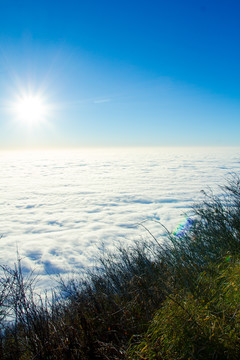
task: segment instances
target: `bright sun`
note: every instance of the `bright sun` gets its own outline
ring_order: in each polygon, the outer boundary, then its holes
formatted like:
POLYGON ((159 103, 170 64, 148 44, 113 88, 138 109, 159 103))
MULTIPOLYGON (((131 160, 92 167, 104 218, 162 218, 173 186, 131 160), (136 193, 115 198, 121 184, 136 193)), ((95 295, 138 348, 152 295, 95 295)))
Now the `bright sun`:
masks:
POLYGON ((24 95, 26 96, 19 97, 17 102, 14 105, 14 111, 18 119, 27 124, 32 125, 32 124, 40 122, 44 120, 47 114, 47 111, 46 106, 42 98, 38 95, 24 95))

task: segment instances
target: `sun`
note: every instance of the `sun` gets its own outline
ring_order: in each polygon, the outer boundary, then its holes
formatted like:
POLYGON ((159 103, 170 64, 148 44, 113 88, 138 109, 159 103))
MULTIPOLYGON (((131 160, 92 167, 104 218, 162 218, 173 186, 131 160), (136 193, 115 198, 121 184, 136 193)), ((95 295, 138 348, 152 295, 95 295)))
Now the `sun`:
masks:
POLYGON ((24 95, 18 98, 16 102, 14 103, 13 108, 15 114, 18 120, 19 120, 29 125, 31 125, 44 121, 47 115, 47 107, 45 103, 43 98, 39 95, 27 94, 29 95, 24 95))

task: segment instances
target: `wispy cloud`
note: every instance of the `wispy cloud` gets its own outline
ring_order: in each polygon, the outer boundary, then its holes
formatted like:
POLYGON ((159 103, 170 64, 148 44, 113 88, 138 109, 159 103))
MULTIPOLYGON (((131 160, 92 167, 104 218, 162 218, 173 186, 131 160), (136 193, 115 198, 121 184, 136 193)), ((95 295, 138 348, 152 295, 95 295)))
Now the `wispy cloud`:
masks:
POLYGON ((107 103, 111 101, 111 99, 110 98, 106 98, 104 99, 98 99, 94 100, 95 105, 96 104, 107 103))

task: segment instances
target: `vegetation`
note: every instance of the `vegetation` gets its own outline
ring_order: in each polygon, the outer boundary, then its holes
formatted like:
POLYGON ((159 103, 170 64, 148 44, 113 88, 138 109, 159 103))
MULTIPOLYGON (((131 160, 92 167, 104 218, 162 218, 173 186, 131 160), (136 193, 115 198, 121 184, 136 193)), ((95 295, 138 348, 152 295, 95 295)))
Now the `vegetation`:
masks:
POLYGON ((231 258, 229 263, 229 256, 218 265, 211 266, 205 271, 201 273, 198 283, 198 297, 189 291, 182 290, 172 294, 165 300, 160 309, 155 315, 146 333, 142 338, 139 344, 132 345, 128 351, 129 359, 167 359, 171 360, 180 359, 239 359, 240 349, 240 315, 239 311, 240 297, 240 258, 231 258))
POLYGON ((0 358, 5 360, 56 359, 183 359, 240 359, 240 353, 240 196, 240 179, 235 175, 227 185, 221 189, 221 196, 216 197, 211 193, 205 194, 205 200, 193 208, 193 213, 179 233, 167 233, 167 240, 163 242, 152 235, 152 240, 147 242, 137 242, 130 248, 119 248, 115 254, 110 254, 102 259, 100 268, 83 279, 74 279, 66 283, 62 282, 59 290, 48 297, 37 296, 34 290, 35 279, 33 274, 27 277, 23 276, 20 259, 14 269, 2 265, 2 275, 0 279, 0 324, 1 328, 0 347, 0 358))

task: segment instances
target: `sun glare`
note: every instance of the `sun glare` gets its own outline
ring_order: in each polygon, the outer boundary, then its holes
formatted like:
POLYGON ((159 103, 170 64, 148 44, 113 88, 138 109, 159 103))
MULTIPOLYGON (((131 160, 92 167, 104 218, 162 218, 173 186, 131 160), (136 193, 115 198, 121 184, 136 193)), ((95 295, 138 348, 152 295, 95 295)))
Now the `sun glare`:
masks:
POLYGON ((40 122, 44 120, 47 114, 46 107, 46 106, 42 98, 38 95, 26 95, 21 97, 20 97, 16 103, 14 105, 14 111, 18 119, 27 124, 32 124, 40 122))

